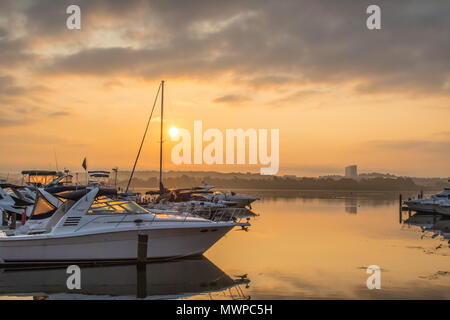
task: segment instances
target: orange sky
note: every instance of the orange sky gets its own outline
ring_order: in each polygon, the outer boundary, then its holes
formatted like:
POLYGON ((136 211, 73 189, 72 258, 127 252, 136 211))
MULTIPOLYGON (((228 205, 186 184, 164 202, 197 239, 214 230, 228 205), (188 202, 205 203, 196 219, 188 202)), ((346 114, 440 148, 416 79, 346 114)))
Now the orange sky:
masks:
MULTIPOLYGON (((59 166, 78 170, 85 155, 92 169, 131 168, 160 80, 166 80, 165 101, 166 130, 173 126, 192 130, 194 120, 203 120, 203 128, 234 129, 280 129, 280 174, 309 175, 342 174, 344 165, 358 164, 361 172, 374 171, 416 176, 448 176, 450 155, 449 103, 450 71, 448 53, 442 51, 450 47, 448 19, 439 12, 449 4, 442 2, 430 9, 422 3, 412 3, 409 12, 388 3, 382 9, 385 17, 382 30, 370 31, 365 28, 365 7, 350 1, 338 6, 332 2, 287 2, 282 5, 277 2, 195 2, 189 7, 179 3, 137 0, 124 2, 71 1, 82 8, 82 30, 66 30, 66 2, 33 1, 4 1, 0 16, 0 173, 30 168, 55 169, 55 149, 59 166), (295 5, 300 7, 295 20, 292 12, 295 5), (323 19, 312 19, 320 13, 323 19)), ((153 121, 137 170, 158 168, 159 122, 153 121)), ((166 141, 165 168, 178 170, 259 171, 260 166, 174 166, 169 157, 173 142, 166 141)))

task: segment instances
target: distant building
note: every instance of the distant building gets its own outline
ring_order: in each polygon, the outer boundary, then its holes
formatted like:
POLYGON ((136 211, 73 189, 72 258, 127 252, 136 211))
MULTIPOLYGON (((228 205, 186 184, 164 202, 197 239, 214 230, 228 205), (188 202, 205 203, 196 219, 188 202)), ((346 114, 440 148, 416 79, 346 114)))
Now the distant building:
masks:
POLYGON ((357 165, 353 165, 345 167, 345 178, 356 179, 358 178, 357 167, 357 165))

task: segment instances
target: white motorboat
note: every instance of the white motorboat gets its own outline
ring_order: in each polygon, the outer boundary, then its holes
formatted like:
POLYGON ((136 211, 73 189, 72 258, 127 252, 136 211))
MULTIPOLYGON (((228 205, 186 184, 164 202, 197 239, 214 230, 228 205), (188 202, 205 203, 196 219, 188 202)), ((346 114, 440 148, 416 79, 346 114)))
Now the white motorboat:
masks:
POLYGON ((428 198, 422 199, 417 199, 407 200, 404 202, 408 207, 410 209, 414 211, 433 213, 437 213, 437 208, 439 205, 440 201, 450 199, 450 188, 445 188, 443 191, 428 198))
POLYGON ((247 206, 251 206, 251 204, 259 198, 236 194, 235 192, 226 193, 218 191, 211 195, 206 194, 202 196, 209 201, 217 203, 220 203, 225 204, 229 206, 233 206, 243 208, 247 206))
MULTIPOLYGON (((11 185, 12 184, 2 184, 0 187, 0 207, 5 214, 9 224, 12 223, 19 227, 27 220, 31 217, 34 208, 36 203, 34 199, 30 199, 29 194, 33 194, 36 199, 36 191, 32 191, 27 187, 11 185), (5 191, 9 189, 9 193, 5 191), (12 218, 14 214, 15 219, 12 218)), ((45 190, 41 188, 42 189, 37 189, 40 196, 56 208, 64 203, 62 201, 45 190)), ((30 221, 28 226, 34 227, 45 222, 45 221, 38 220, 40 221, 30 221)))
POLYGON ((31 214, 34 204, 35 200, 31 196, 32 192, 26 187, 4 183, 0 185, 0 204, 1 214, 0 219, 2 219, 1 223, 3 226, 6 222, 6 220, 12 220, 13 216, 19 220, 18 225, 22 219, 22 215, 29 217, 31 214))
POLYGON ((11 194, 8 193, 3 189, 8 186, 4 184, 0 186, 0 208, 6 211, 22 214, 24 210, 16 207, 16 202, 11 194))
POLYGON ((131 201, 113 200, 103 196, 112 193, 110 189, 86 187, 85 189, 65 192, 56 196, 64 202, 58 208, 39 196, 29 221, 19 230, 0 233, 0 261, 7 264, 89 261, 106 261, 168 259, 202 254, 234 227, 239 226, 243 228, 249 226, 249 222, 221 221, 217 222, 195 217, 154 214, 131 201), (28 223, 45 216, 46 223, 32 229, 28 223))

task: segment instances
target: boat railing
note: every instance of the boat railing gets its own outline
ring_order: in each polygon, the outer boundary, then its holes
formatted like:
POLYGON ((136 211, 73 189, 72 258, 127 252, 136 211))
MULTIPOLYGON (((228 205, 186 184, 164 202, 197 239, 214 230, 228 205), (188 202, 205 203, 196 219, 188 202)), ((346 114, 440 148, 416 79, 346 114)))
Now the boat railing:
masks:
POLYGON ((248 210, 244 208, 221 208, 212 210, 210 207, 208 210, 208 219, 212 221, 219 222, 219 221, 226 222, 232 221, 237 222, 241 222, 242 219, 249 217, 248 210))

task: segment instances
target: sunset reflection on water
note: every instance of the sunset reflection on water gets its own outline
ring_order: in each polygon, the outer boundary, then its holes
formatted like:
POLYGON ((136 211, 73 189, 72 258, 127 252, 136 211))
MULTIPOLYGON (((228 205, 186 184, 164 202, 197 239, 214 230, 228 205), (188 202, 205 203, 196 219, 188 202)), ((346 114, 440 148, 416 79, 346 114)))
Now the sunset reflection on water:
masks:
MULTIPOLYGON (((419 227, 399 223, 398 193, 302 192, 254 192, 263 199, 252 207, 260 216, 253 220, 250 232, 232 232, 207 252, 206 256, 230 274, 248 273, 251 285, 247 292, 253 298, 297 299, 314 298, 336 299, 393 298, 441 298, 450 299, 450 251, 448 241, 440 237, 425 236, 419 227), (370 265, 381 266, 382 289, 369 291, 366 286, 366 268, 370 265)), ((408 212, 403 212, 403 220, 408 219, 408 212)))

